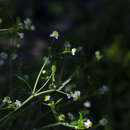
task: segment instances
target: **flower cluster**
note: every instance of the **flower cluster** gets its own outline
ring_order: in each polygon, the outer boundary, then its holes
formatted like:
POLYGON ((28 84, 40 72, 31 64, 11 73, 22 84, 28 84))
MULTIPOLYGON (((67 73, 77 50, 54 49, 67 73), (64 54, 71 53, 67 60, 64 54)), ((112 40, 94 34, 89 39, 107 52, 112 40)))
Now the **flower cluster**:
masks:
POLYGON ((7 103, 9 104, 13 102, 11 101, 10 97, 7 96, 5 97, 4 98, 2 101, 4 104, 7 103))
POLYGON ((19 107, 22 105, 21 101, 17 100, 14 102, 13 102, 9 96, 8 96, 4 97, 4 99, 2 101, 4 105, 8 105, 8 108, 12 108, 19 107))
POLYGON ((33 31, 35 30, 35 27, 32 23, 31 19, 27 18, 26 18, 23 23, 20 21, 18 23, 18 29, 19 29, 17 33, 18 37, 21 39, 25 38, 24 37, 24 35, 23 31, 21 33, 21 30, 26 30, 33 31))

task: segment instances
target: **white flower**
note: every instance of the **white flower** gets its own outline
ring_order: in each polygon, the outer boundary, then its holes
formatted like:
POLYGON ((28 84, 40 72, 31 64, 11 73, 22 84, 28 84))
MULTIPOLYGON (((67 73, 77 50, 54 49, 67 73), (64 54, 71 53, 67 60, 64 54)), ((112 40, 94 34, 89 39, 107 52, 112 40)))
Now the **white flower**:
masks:
POLYGON ((50 100, 51 96, 50 95, 46 95, 44 98, 45 103, 46 102, 50 100))
POLYGON ((80 97, 80 91, 76 90, 78 91, 75 91, 72 95, 74 101, 78 100, 80 97))
POLYGON ((67 94, 67 98, 69 99, 73 96, 71 94, 67 94))
POLYGON ((42 74, 45 74, 46 72, 46 70, 44 70, 43 69, 42 74))
POLYGON ((95 54, 95 55, 98 61, 99 60, 104 56, 102 55, 101 55, 100 51, 96 51, 95 54))
POLYGON ((56 85, 55 86, 54 84, 53 89, 56 89, 56 85))
POLYGON ((77 50, 76 48, 72 48, 71 52, 73 56, 74 56, 77 50))
POLYGON ((33 24, 32 26, 32 21, 28 18, 24 20, 25 29, 33 31, 35 30, 35 26, 33 24))
POLYGON ((108 122, 108 120, 104 118, 103 117, 100 121, 99 119, 99 124, 103 126, 105 126, 108 122))
POLYGON ((29 28, 32 22, 30 22, 32 21, 28 18, 24 20, 25 28, 25 29, 29 30, 29 28))
POLYGON ((18 33, 20 32, 17 33, 20 39, 23 39, 24 37, 24 33, 18 33))
POLYGON ((84 107, 89 108, 91 107, 91 103, 88 101, 87 101, 83 103, 84 107))
POLYGON ((16 100, 14 104, 17 106, 15 107, 20 107, 22 105, 21 101, 17 100, 16 100))
POLYGON ((84 124, 87 129, 91 127, 92 127, 92 123, 89 119, 85 122, 84 123, 84 124))
POLYGON ((74 117, 72 113, 71 112, 67 113, 67 114, 70 120, 74 120, 74 117))
POLYGON ((58 39, 59 35, 60 34, 56 31, 53 31, 50 35, 50 37, 55 37, 53 38, 58 39))
POLYGON ((35 26, 33 25, 32 24, 30 28, 33 32, 35 30, 35 26))

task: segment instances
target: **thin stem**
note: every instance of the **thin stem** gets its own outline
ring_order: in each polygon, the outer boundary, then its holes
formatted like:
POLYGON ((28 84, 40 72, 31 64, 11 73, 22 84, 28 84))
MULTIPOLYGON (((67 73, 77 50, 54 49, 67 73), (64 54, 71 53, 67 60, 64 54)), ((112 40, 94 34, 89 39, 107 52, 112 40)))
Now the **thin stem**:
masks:
POLYGON ((32 94, 31 96, 24 101, 21 105, 22 106, 18 107, 14 110, 15 112, 21 108, 22 107, 34 97, 32 94))
POLYGON ((0 32, 7 31, 10 29, 0 29, 0 32))
POLYGON ((34 85, 33 92, 32 93, 34 94, 38 83, 39 79, 44 68, 48 61, 48 58, 46 58, 44 63, 37 77, 36 81, 34 85))
POLYGON ((56 92, 58 92, 62 94, 66 95, 68 94, 64 92, 59 90, 56 90, 56 92))
POLYGON ((36 91, 36 93, 40 92, 46 85, 50 80, 52 76, 52 74, 51 74, 48 79, 40 89, 36 91))
POLYGON ((10 116, 15 112, 21 108, 22 107, 34 97, 32 96, 31 96, 25 100, 20 107, 18 107, 13 111, 9 113, 2 118, 0 119, 0 123, 1 122, 6 119, 10 116))
POLYGON ((1 122, 10 116, 15 112, 19 110, 21 108, 32 99, 35 97, 39 96, 46 93, 53 92, 56 90, 46 90, 48 91, 44 91, 37 94, 32 95, 24 101, 20 107, 18 107, 13 111, 9 113, 2 118, 0 119, 0 123, 1 122))
POLYGON ((6 119, 14 113, 14 111, 13 111, 9 113, 2 118, 0 119, 0 123, 1 122, 6 119))
POLYGON ((59 123, 55 123, 44 126, 38 129, 39 130, 45 129, 48 128, 57 126, 61 125, 61 122, 57 122, 59 123))
POLYGON ((56 91, 57 90, 45 90, 47 91, 40 92, 35 94, 34 96, 36 97, 46 93, 48 93, 56 91))

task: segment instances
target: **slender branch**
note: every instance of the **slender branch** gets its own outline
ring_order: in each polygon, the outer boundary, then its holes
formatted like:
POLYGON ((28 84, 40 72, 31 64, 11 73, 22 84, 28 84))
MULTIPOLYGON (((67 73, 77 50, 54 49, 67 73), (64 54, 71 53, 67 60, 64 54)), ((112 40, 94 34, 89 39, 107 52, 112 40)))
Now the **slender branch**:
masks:
POLYGON ((52 76, 52 74, 51 74, 48 79, 40 89, 36 91, 36 93, 40 92, 46 85, 50 80, 52 76))
POLYGON ((68 94, 64 92, 59 90, 56 90, 56 92, 66 95, 68 94))
POLYGON ((36 81, 34 85, 33 92, 32 93, 34 94, 38 83, 39 79, 44 68, 48 61, 48 58, 46 58, 44 63, 37 77, 36 81))
POLYGON ((46 93, 48 93, 56 91, 57 90, 45 90, 47 91, 40 92, 34 95, 36 97, 46 93))
POLYGON ((10 29, 0 29, 0 32, 7 31, 10 29))
POLYGON ((55 123, 44 126, 38 129, 39 130, 45 129, 48 128, 57 126, 61 125, 61 122, 57 122, 59 123, 55 123))

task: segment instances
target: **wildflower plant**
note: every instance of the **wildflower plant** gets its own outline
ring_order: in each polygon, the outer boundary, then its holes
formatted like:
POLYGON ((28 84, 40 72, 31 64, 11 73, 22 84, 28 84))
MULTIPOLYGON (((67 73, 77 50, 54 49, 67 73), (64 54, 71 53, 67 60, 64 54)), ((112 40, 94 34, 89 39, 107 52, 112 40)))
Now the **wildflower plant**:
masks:
MULTIPOLYGON (((33 85, 32 85, 28 82, 27 78, 16 75, 16 77, 20 80, 25 83, 25 84, 28 88, 29 92, 29 96, 24 100, 16 99, 14 99, 8 96, 4 97, 1 104, 0 110, 11 109, 8 113, 4 114, 4 116, 0 118, 0 123, 1 123, 12 117, 20 110, 26 107, 30 102, 34 102, 35 101, 39 98, 43 97, 42 100, 41 104, 50 108, 51 112, 55 119, 55 122, 37 129, 46 129, 51 127, 55 127, 60 125, 78 130, 83 129, 88 129, 92 127, 93 127, 94 123, 85 115, 81 113, 79 113, 79 117, 75 118, 72 113, 68 112, 68 118, 70 119, 67 119, 67 114, 61 112, 57 110, 57 105, 61 103, 64 99, 65 98, 66 100, 70 100, 73 102, 78 102, 82 96, 82 92, 79 91, 78 88, 66 89, 69 85, 70 86, 73 79, 77 73, 78 72, 71 72, 71 75, 66 78, 61 78, 63 73, 58 74, 59 70, 58 65, 57 65, 55 60, 58 55, 58 57, 63 56, 69 56, 66 54, 70 54, 72 57, 77 55, 76 54, 83 48, 75 48, 77 47, 72 48, 70 43, 68 41, 64 46, 62 51, 54 55, 51 51, 51 49, 50 48, 47 57, 43 57, 43 61, 42 66, 39 72, 33 85), (58 99, 53 96, 54 93, 62 95, 62 97, 58 97, 58 99), (60 74, 60 78, 58 77, 60 74)), ((36 26, 32 25, 32 21, 28 18, 23 21, 23 22, 19 19, 17 19, 16 25, 7 29, 0 29, 0 32, 7 32, 13 34, 16 39, 16 48, 20 48, 21 44, 21 40, 25 39, 24 38, 24 33, 26 30, 30 31, 34 31, 36 26)), ((51 35, 50 33, 50 38, 53 38, 57 40, 60 36, 59 32, 57 31, 52 31, 51 35)), ((1 52, 0 57, 3 61, 4 60, 8 57, 7 53, 1 52)), ((17 54, 13 52, 10 58, 12 60, 16 59, 18 55, 17 54)), ((90 108, 91 106, 90 102, 88 101, 84 103, 84 107, 90 108)), ((95 54, 97 59, 101 59, 100 52, 96 52, 95 54)))

